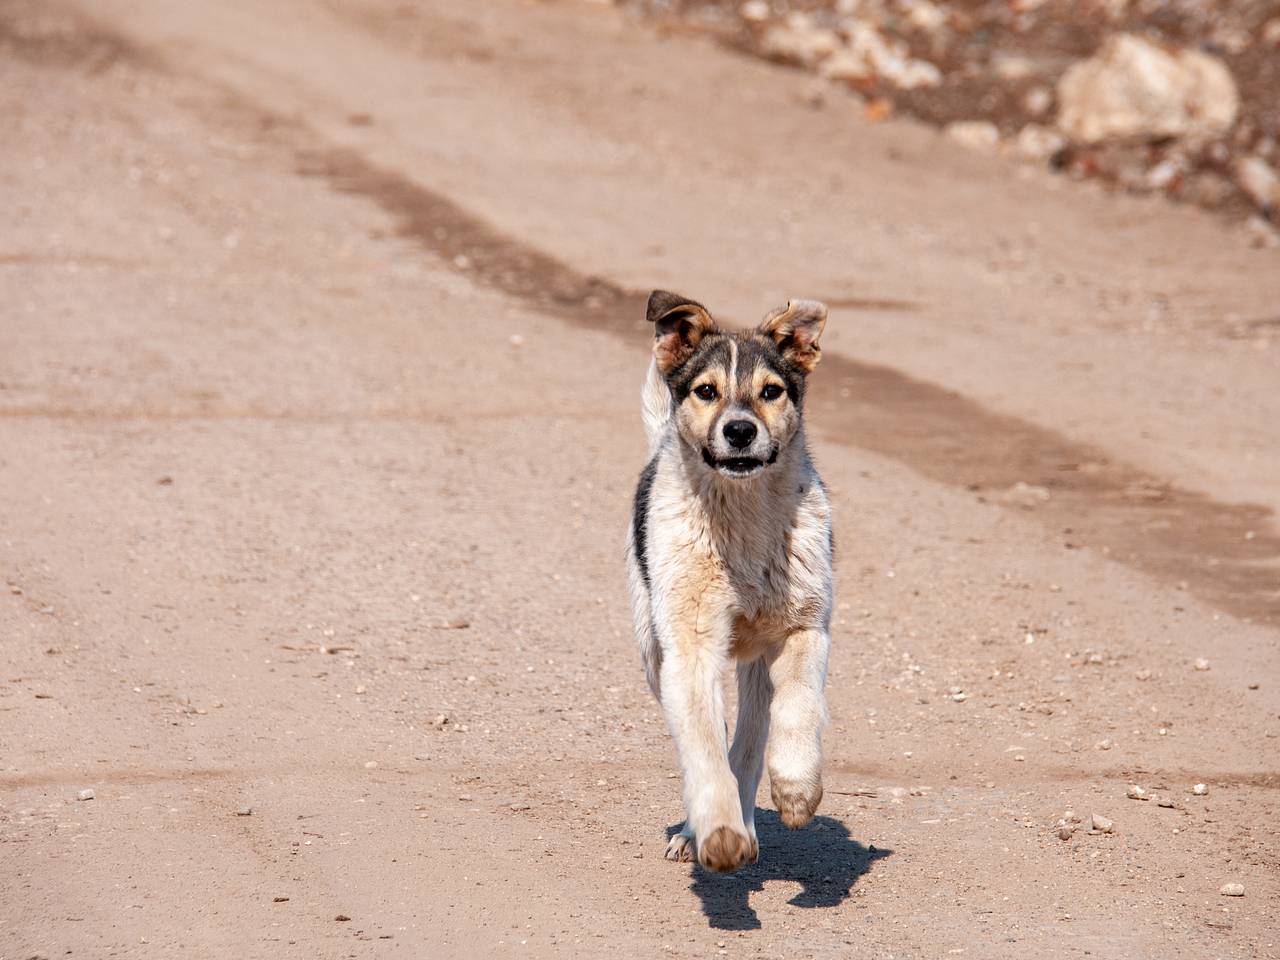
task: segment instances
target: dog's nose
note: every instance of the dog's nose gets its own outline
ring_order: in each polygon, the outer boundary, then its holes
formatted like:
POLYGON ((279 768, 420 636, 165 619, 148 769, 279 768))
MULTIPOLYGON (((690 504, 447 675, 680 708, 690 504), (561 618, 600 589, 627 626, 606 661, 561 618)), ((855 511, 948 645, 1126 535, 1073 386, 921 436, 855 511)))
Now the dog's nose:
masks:
POLYGON ((743 449, 749 446, 757 435, 757 427, 753 422, 745 420, 734 420, 725 424, 723 428, 724 435, 729 444, 736 449, 743 449))

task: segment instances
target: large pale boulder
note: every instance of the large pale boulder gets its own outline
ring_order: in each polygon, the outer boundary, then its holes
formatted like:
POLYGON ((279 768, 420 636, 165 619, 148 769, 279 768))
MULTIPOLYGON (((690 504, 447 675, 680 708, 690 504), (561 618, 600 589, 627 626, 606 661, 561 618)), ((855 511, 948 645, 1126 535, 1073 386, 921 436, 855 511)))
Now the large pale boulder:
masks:
POLYGON ((1089 143, 1120 137, 1143 136, 1217 136, 1227 131, 1236 120, 1240 97, 1230 72, 1220 60, 1194 50, 1165 48, 1128 33, 1110 36, 1098 54, 1069 68, 1057 84, 1058 127, 1074 140, 1089 143))

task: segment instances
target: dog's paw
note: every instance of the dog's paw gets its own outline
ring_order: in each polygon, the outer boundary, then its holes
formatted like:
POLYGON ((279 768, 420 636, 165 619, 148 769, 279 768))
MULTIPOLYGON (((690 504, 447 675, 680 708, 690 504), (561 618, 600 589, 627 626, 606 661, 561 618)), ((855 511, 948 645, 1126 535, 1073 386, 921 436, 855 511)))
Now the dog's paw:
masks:
POLYGON ((722 826, 715 829, 697 844, 698 860, 705 868, 719 872, 729 873, 748 863, 754 863, 758 858, 758 844, 754 839, 727 826, 722 826))
POLYGON ((692 835, 681 832, 671 837, 664 855, 665 859, 676 862, 691 862, 694 857, 694 845, 692 835))
POLYGON ((821 780, 808 784, 801 782, 782 779, 771 779, 771 794, 773 802, 783 823, 790 829, 797 829, 804 826, 811 821, 823 795, 821 780))

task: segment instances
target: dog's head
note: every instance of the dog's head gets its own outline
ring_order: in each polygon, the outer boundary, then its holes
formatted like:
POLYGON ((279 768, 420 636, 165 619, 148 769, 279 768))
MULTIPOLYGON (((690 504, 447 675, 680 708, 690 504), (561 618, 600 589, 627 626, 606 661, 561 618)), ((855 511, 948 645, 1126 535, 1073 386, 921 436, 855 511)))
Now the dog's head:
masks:
POLYGON ((777 461, 800 427, 806 378, 820 360, 818 341, 827 317, 827 307, 816 301, 794 300, 768 314, 755 330, 740 332, 722 331, 700 303, 663 291, 654 291, 649 298, 647 316, 655 326, 654 359, 673 396, 675 422, 680 439, 700 455, 706 467, 727 478, 744 479, 759 475, 777 461))

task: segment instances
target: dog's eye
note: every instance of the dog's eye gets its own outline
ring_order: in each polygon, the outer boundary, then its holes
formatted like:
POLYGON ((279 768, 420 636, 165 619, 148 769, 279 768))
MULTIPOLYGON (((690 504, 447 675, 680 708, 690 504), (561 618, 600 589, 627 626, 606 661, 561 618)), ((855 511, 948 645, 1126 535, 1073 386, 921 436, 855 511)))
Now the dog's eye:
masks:
POLYGON ((709 402, 715 400, 718 394, 715 385, 708 383, 704 383, 695 388, 694 392, 701 400, 709 402))
POLYGON ((765 386, 761 393, 761 397, 767 401, 772 401, 778 399, 784 392, 783 388, 777 384, 770 383, 765 386))

